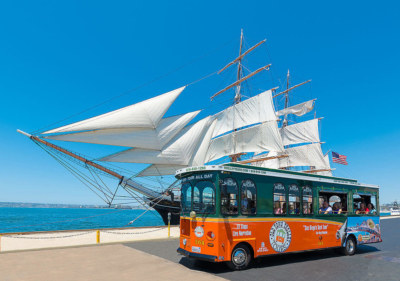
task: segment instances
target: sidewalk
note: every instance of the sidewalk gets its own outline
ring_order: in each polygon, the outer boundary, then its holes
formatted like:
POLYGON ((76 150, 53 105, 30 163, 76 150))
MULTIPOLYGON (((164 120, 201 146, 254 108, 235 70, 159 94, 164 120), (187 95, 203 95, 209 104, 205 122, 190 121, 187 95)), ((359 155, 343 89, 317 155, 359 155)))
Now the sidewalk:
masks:
MULTIPOLYGON (((73 231, 55 232, 37 233, 18 235, 14 234, 1 236, 0 244, 1 252, 8 251, 59 247, 61 247, 96 244, 96 230, 91 230, 89 231, 73 231)), ((168 238, 168 228, 165 227, 161 228, 116 229, 108 230, 100 230, 100 243, 105 243, 129 241, 135 241, 157 239, 163 239, 168 238)), ((171 228, 170 234, 171 238, 179 237, 179 227, 175 226, 171 228)))
MULTIPOLYGON (((83 247, 21 252, 12 252, 0 254, 0 280, 107 280, 171 280, 175 281, 180 280, 202 281, 207 280, 226 280, 210 274, 198 271, 193 271, 179 264, 140 251, 120 244, 114 245, 106 245, 95 247, 83 247)), ((171 255, 178 255, 174 251, 171 255)))
POLYGON ((383 216, 385 217, 380 217, 381 221, 383 219, 387 219, 400 218, 400 216, 383 216))

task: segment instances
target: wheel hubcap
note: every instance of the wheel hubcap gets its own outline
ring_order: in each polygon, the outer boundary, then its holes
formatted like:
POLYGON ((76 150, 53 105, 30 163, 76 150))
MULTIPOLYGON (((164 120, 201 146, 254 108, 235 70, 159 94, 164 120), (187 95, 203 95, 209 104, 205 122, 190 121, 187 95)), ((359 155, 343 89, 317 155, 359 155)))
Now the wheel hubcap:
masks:
POLYGON ((247 257, 246 252, 242 249, 240 248, 235 250, 232 256, 233 256, 233 259, 232 259, 235 265, 240 266, 246 263, 247 257))
POLYGON ((347 244, 347 250, 350 254, 351 253, 354 251, 354 244, 353 240, 349 240, 347 244))

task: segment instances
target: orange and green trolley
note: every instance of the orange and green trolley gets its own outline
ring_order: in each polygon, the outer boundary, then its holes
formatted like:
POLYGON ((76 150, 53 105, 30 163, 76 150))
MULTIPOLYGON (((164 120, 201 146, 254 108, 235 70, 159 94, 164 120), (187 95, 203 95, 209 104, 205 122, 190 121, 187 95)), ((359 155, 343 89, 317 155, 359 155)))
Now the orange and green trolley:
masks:
POLYGON ((285 170, 278 170, 238 164, 226 164, 184 168, 176 171, 176 177, 181 180, 180 246, 177 251, 187 257, 212 262, 226 262, 229 267, 236 270, 246 269, 252 259, 271 255, 332 248, 346 255, 354 255, 358 244, 382 242, 380 227, 379 208, 379 186, 359 183, 355 180, 296 172, 285 170))

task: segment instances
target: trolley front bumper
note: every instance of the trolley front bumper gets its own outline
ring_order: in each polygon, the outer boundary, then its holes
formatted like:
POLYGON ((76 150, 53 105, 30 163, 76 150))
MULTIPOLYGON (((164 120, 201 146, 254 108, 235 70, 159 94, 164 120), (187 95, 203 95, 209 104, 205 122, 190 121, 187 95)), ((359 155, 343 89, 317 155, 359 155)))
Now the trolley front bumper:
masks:
POLYGON ((206 261, 212 262, 216 262, 217 260, 217 256, 207 255, 195 253, 189 252, 181 248, 178 248, 177 251, 180 254, 189 258, 194 259, 206 261))

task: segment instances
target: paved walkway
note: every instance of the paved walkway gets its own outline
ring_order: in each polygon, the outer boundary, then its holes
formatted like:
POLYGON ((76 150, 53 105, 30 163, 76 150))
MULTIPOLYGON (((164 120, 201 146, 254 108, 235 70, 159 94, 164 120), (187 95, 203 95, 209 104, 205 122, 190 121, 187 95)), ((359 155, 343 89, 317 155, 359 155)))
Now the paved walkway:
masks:
MULTIPOLYGON (((46 248, 61 247, 96 244, 96 231, 80 231, 72 232, 67 231, 63 232, 54 232, 38 233, 19 235, 6 235, 1 237, 0 243, 0 253, 4 251, 20 250, 46 248)), ((115 230, 104 230, 100 231, 100 242, 105 243, 148 240, 155 239, 163 239, 168 238, 168 229, 166 228, 146 228, 115 230)), ((171 237, 179 237, 179 227, 175 226, 171 228, 171 237)))
POLYGON ((191 270, 179 264, 164 259, 120 244, 114 245, 92 246, 84 247, 57 249, 2 253, 0 255, 0 280, 94 280, 98 281, 105 280, 178 280, 188 280, 192 281, 201 280, 225 280, 225 279, 203 272, 191 270))

